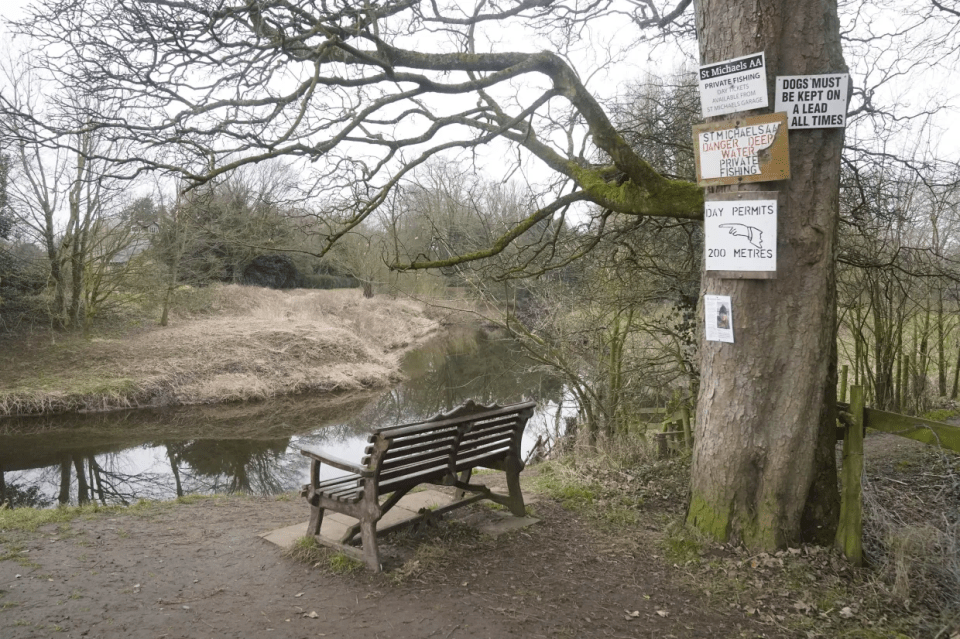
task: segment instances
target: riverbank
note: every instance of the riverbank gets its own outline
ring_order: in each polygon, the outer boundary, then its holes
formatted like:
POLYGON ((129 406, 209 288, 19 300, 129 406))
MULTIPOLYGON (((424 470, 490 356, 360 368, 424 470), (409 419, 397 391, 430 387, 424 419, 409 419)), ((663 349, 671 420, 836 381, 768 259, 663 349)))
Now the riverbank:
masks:
POLYGON ((421 303, 382 296, 365 300, 359 290, 277 290, 231 285, 180 291, 181 302, 166 328, 134 317, 89 338, 74 334, 34 330, 0 338, 0 416, 29 415, 258 400, 282 395, 306 392, 343 392, 384 387, 399 380, 400 355, 438 330, 440 324, 421 303))

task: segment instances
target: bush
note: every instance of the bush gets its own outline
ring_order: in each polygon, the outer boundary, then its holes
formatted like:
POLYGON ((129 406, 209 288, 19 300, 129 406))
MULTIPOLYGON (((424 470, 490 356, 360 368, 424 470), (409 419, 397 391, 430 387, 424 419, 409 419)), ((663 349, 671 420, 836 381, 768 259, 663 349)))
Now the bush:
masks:
POLYGON ((19 255, 15 248, 0 242, 0 331, 10 330, 25 323, 43 323, 49 320, 49 299, 43 294, 47 281, 47 270, 44 262, 19 255))

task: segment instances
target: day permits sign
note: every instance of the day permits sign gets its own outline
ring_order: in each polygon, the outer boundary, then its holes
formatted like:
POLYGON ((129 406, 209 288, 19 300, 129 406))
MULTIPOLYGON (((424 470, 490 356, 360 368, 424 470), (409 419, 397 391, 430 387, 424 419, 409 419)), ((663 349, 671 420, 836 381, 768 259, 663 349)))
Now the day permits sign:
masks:
POLYGON ((699 87, 703 117, 708 117, 768 107, 767 82, 764 52, 749 55, 699 67, 699 87))
POLYGON ((789 129, 832 128, 845 127, 849 81, 847 73, 804 76, 781 76, 776 78, 775 111, 787 113, 789 129))
POLYGON ((777 225, 777 204, 776 193, 750 193, 750 195, 765 199, 727 199, 706 201, 704 211, 705 269, 709 271, 737 271, 760 272, 776 271, 777 225))
POLYGON ((702 187, 753 182, 782 180, 790 178, 788 136, 785 113, 774 113, 693 126, 693 131, 698 184, 702 187))

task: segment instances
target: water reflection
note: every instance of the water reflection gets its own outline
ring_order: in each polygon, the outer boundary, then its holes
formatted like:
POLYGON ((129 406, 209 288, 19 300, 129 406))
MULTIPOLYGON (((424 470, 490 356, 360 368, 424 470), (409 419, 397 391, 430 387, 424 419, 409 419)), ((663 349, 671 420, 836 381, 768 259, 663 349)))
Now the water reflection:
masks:
POLYGON ((307 465, 298 450, 305 446, 322 447, 342 457, 359 459, 367 434, 372 427, 415 421, 452 408, 469 399, 485 403, 507 403, 533 397, 541 407, 528 431, 530 443, 560 417, 562 385, 520 354, 510 340, 474 330, 461 330, 449 333, 408 354, 402 366, 407 381, 384 393, 333 397, 298 396, 255 404, 191 407, 0 421, 0 500, 15 506, 49 507, 60 503, 130 503, 142 498, 157 499, 194 494, 241 492, 273 494, 296 488, 306 480, 307 465))

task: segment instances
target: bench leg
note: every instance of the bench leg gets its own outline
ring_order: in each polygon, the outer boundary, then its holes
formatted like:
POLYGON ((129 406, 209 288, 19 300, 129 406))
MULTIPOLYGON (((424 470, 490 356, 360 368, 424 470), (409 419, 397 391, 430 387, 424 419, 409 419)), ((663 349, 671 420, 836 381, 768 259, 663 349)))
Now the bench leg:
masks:
POLYGON ((320 462, 316 459, 312 459, 311 462, 310 474, 311 484, 304 486, 305 495, 311 507, 311 515, 308 526, 307 535, 319 536, 323 518, 324 510, 320 505, 320 496, 315 492, 319 484, 319 480, 320 462))
POLYGON ((505 460, 505 467, 506 477, 509 493, 509 503, 508 507, 512 514, 519 517, 525 516, 526 512, 520 485, 519 473, 522 469, 522 465, 517 457, 511 456, 505 460))
POLYGON ((318 505, 311 504, 311 513, 310 520, 308 524, 307 535, 318 536, 320 533, 324 513, 324 509, 318 505))
POLYGON ((365 519, 360 522, 361 529, 362 551, 365 564, 374 572, 380 572, 381 568, 378 547, 376 532, 376 521, 365 519))
MULTIPOLYGON (((468 484, 470 478, 472 474, 472 468, 468 468, 460 473, 458 481, 463 484, 468 484)), ((465 490, 458 488, 454 494, 453 502, 461 500, 465 497, 465 490)))

